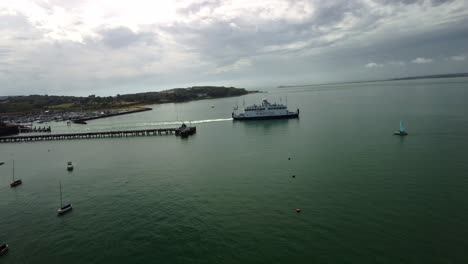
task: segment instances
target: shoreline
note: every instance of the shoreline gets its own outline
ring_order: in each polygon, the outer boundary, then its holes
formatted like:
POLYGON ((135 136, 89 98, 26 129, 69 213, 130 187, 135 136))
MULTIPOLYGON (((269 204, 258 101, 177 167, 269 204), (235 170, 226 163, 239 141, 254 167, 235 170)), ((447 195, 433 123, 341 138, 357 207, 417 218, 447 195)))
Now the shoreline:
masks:
MULTIPOLYGON (((152 110, 147 106, 155 104, 185 103, 193 101, 217 99, 232 97, 236 97, 261 92, 257 90, 249 91, 242 88, 226 87, 209 87, 202 87, 180 88, 158 92, 152 92, 135 94, 119 95, 116 97, 111 97, 101 98, 93 96, 84 98, 78 97, 67 98, 55 96, 39 96, 39 99, 35 98, 28 100, 37 100, 42 99, 51 101, 61 99, 76 100, 83 105, 79 106, 74 102, 70 102, 69 105, 63 103, 58 105, 46 105, 39 109, 27 111, 3 112, 0 120, 7 123, 29 125, 34 123, 43 124, 41 123, 71 121, 75 123, 85 123, 85 121, 152 110), (111 101, 110 103, 105 101, 100 105, 92 103, 99 100, 104 100, 111 101)), ((27 97, 14 97, 24 103, 27 97)), ((11 102, 7 100, 2 103, 7 105, 11 102)))

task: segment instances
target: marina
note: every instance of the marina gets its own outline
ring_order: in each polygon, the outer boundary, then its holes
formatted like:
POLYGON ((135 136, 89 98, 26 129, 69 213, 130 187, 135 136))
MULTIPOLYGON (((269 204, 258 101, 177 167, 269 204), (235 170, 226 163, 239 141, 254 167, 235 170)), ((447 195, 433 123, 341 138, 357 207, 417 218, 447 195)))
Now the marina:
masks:
POLYGON ((47 133, 51 132, 51 128, 50 126, 46 127, 46 126, 41 127, 23 126, 19 126, 19 133, 47 133))

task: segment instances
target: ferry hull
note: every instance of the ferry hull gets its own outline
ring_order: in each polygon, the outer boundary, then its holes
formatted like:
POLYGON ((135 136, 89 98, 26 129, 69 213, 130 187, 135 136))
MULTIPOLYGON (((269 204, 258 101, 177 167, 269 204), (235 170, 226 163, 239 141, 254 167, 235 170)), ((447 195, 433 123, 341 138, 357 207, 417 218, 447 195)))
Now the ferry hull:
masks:
POLYGON ((261 120, 280 119, 288 119, 299 118, 299 113, 292 113, 294 114, 282 115, 264 116, 240 116, 232 115, 233 120, 261 120))

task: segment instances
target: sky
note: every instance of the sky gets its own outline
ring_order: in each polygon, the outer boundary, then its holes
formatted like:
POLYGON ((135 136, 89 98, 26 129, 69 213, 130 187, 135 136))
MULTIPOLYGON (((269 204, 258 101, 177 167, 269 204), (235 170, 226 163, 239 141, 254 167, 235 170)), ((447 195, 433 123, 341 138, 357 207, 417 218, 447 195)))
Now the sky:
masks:
POLYGON ((368 80, 419 75, 468 72, 468 0, 357 0, 353 1, 331 0, 150 0, 74 0, 0 0, 0 95, 52 94, 85 96, 91 94, 106 96, 202 85, 217 85, 243 87, 250 89, 283 85, 295 85, 345 81, 368 80))

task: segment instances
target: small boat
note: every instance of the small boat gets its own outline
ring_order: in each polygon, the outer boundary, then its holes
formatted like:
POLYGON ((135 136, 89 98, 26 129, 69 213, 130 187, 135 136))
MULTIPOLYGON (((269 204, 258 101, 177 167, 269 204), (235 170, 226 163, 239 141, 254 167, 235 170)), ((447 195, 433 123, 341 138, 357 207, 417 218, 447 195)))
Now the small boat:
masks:
POLYGON ((392 134, 397 135, 404 136, 409 134, 407 133, 402 121, 400 121, 400 127, 399 131, 393 131, 395 132, 392 134))
POLYGON ((0 246, 0 256, 3 255, 7 252, 9 248, 7 244, 3 244, 1 245, 0 246))
POLYGON ((13 159, 12 166, 12 182, 10 183, 10 187, 13 188, 17 186, 22 184, 22 180, 21 179, 15 180, 15 174, 14 165, 14 161, 13 159))
POLYGON ((6 163, 4 162, 0 162, 0 166, 6 163))
POLYGON ((57 211, 58 215, 61 215, 72 210, 72 204, 70 203, 63 205, 62 198, 62 190, 61 181, 60 183, 60 207, 57 211))
POLYGON ((214 105, 211 105, 211 108, 214 108, 214 105))
POLYGON ((177 128, 175 132, 176 134, 176 136, 181 136, 183 138, 187 138, 187 137, 196 133, 196 127, 194 127, 186 126, 184 123, 180 126, 182 127, 177 128))
POLYGON ((87 122, 83 120, 79 119, 74 119, 76 120, 71 120, 73 123, 78 124, 87 124, 87 122))
POLYGON ((60 215, 64 214, 69 211, 72 210, 72 204, 68 203, 70 204, 68 204, 64 206, 63 206, 57 210, 58 215, 60 215))
POLYGON ((67 169, 68 171, 72 171, 74 168, 71 161, 70 160, 67 164, 67 169))

